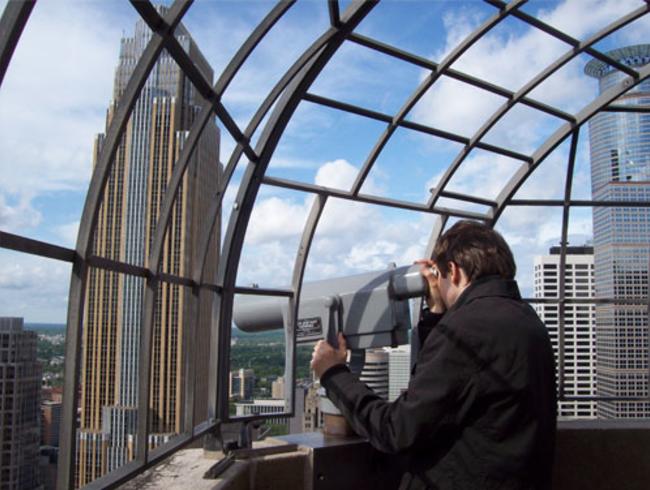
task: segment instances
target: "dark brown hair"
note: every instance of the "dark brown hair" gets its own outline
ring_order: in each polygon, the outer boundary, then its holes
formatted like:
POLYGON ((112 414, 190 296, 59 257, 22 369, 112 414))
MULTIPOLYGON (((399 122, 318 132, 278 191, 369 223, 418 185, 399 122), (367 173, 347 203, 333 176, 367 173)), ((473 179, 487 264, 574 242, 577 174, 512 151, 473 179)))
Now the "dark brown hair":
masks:
POLYGON ((498 275, 506 279, 513 279, 516 272, 516 267, 511 250, 501 235, 491 228, 480 222, 467 220, 461 220, 455 224, 440 237, 434 249, 433 258, 442 276, 446 277, 448 270, 448 262, 454 262, 464 270, 470 282, 483 276, 492 275, 498 275))

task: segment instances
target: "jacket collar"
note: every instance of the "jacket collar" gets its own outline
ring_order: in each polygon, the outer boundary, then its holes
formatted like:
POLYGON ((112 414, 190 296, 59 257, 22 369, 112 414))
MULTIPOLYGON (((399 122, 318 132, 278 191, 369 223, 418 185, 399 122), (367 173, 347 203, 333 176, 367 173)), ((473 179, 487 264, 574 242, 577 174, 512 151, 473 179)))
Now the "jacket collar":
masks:
POLYGON ((491 275, 482 277, 471 282, 469 286, 463 291, 449 311, 453 311, 468 303, 474 299, 482 297, 505 297, 515 299, 521 299, 521 297, 518 286, 515 280, 504 279, 496 275, 491 275))

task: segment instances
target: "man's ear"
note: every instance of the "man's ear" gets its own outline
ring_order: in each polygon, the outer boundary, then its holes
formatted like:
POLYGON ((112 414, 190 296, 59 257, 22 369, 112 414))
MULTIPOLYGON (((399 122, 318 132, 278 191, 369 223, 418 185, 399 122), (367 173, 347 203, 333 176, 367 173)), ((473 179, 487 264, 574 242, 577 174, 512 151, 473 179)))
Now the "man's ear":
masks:
POLYGON ((461 277, 461 270, 459 266, 455 262, 449 261, 447 265, 450 282, 456 287, 460 283, 461 277))
POLYGON ((449 261, 448 265, 449 275, 451 281, 454 286, 463 287, 467 286, 468 282, 467 276, 463 269, 454 262, 449 261))

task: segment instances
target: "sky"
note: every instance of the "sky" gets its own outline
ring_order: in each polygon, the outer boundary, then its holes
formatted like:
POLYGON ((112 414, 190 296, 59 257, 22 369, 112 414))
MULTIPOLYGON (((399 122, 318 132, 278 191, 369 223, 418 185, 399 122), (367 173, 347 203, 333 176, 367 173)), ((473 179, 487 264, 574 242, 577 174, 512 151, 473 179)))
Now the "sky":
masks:
MULTIPOLYGON (((128 2, 105 0, 49 0, 36 5, 15 52, 0 93, 0 229, 73 249, 92 169, 93 136, 103 131, 122 37, 131 35, 138 15, 128 2)), ((432 215, 330 199, 317 230, 306 270, 306 280, 326 278, 410 263, 423 255, 434 220, 432 215)), ((348 190, 386 125, 305 102, 300 104, 272 156, 268 175, 348 190)), ((496 10, 480 1, 388 1, 381 2, 355 31, 437 63, 496 10)), ((264 185, 260 191, 248 229, 238 274, 238 284, 285 288, 289 284, 297 247, 314 196, 264 185)), ((222 102, 243 129, 263 99, 293 61, 329 26, 325 1, 299 1, 263 41, 227 89, 222 102)), ((430 72, 348 42, 341 47, 309 90, 315 93, 393 116, 430 72)), ((513 18, 494 28, 454 63, 453 68, 515 91, 569 49, 569 46, 513 18)), ((457 143, 399 128, 385 147, 361 189, 363 193, 423 203, 461 148, 457 143)), ((71 264, 0 249, 0 316, 21 316, 28 322, 65 323, 71 264)), ((217 75, 273 4, 267 1, 198 1, 192 6, 183 22, 217 75)), ((445 76, 429 89, 405 119, 470 137, 505 100, 445 76)), ((532 295, 533 255, 544 254, 560 240, 561 213, 560 209, 515 208, 506 210, 496 225, 513 247, 518 267, 518 278, 524 295, 532 295)), ((530 1, 523 10, 583 41, 613 20, 645 4, 642 0, 530 1)), ((563 122, 530 108, 514 108, 485 137, 483 141, 531 155, 563 122)), ((447 189, 495 199, 509 177, 518 169, 520 162, 484 151, 474 151, 451 180, 447 189)), ((594 99, 598 90, 596 81, 584 75, 583 68, 590 58, 582 55, 537 87, 529 96, 574 114, 594 99)), ((560 198, 564 192, 568 147, 565 143, 549 156, 518 192, 518 198, 560 198)), ((650 16, 646 16, 595 45, 601 51, 650 41, 650 16)), ((582 128, 572 197, 590 199, 588 131, 582 128)), ((569 223, 571 245, 581 245, 591 238, 591 211, 572 211, 569 223)), ((226 224, 246 161, 241 161, 225 196, 223 220, 226 224)), ((221 162, 227 162, 235 142, 222 130, 221 162)), ((442 200, 440 204, 452 207, 463 203, 442 200)), ((463 207, 484 212, 483 206, 463 207)))

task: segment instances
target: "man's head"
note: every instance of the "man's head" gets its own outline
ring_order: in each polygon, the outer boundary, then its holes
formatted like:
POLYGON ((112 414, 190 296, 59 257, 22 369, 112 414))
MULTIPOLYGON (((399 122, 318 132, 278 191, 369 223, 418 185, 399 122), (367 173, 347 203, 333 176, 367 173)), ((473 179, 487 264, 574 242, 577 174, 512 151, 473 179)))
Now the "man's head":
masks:
POLYGON ((482 223, 468 220, 464 220, 456 223, 440 237, 434 249, 433 258, 440 274, 439 287, 445 305, 449 308, 455 301, 465 287, 478 278, 490 275, 497 275, 505 279, 513 279, 516 272, 516 267, 512 253, 508 245, 500 234, 482 223))

